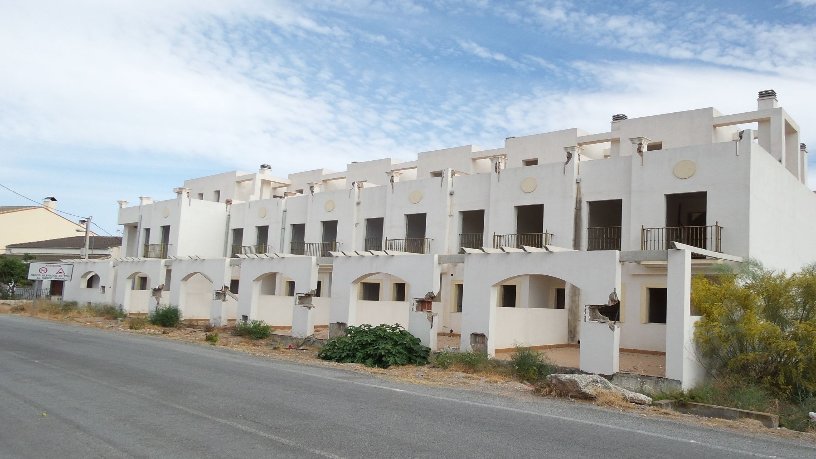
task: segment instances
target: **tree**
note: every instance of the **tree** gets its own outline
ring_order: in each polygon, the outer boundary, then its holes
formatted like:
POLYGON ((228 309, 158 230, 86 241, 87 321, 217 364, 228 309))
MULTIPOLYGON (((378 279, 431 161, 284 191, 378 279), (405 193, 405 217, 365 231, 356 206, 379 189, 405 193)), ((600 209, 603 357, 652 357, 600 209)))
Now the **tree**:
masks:
POLYGON ((759 262, 751 261, 744 264, 742 268, 713 278, 695 277, 692 287, 692 302, 704 316, 696 325, 695 339, 708 368, 716 376, 750 379, 759 383, 771 392, 788 399, 803 399, 816 395, 816 265, 805 267, 801 272, 791 275, 766 269, 759 262))
POLYGON ((12 294, 17 283, 24 281, 27 277, 28 267, 25 263, 16 258, 0 255, 0 295, 7 296, 12 294))

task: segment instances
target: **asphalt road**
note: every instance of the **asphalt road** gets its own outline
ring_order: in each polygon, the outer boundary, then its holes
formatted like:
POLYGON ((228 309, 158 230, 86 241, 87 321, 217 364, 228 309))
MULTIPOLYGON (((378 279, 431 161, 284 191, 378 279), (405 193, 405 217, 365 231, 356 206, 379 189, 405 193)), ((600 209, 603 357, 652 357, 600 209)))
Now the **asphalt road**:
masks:
POLYGON ((0 457, 448 457, 684 457, 816 457, 816 448, 802 444, 731 433, 600 409, 588 405, 531 397, 507 398, 471 392, 395 383, 353 372, 257 358, 223 349, 105 331, 6 315, 0 317, 0 457))

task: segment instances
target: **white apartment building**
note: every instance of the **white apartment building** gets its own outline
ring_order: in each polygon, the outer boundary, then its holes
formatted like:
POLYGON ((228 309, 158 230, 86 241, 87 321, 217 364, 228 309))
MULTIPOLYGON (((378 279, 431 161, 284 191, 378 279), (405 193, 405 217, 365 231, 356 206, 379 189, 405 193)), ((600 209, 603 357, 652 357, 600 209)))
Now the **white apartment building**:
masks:
POLYGON ((755 258, 772 268, 794 270, 816 260, 816 241, 809 234, 816 221, 816 197, 807 186, 807 152, 799 137, 799 127, 778 104, 775 91, 760 91, 756 109, 727 116, 709 108, 630 119, 615 114, 608 132, 590 134, 578 128, 506 139, 502 148, 483 150, 471 145, 420 153, 415 161, 397 163, 389 159, 350 163, 342 173, 317 169, 274 178, 265 164, 255 173, 231 172, 185 181, 174 199, 155 202, 144 196, 132 207, 120 200, 119 223, 125 227, 120 259, 76 263, 74 271, 80 280, 97 273, 109 284, 104 293, 71 282, 64 296, 111 300, 132 313, 144 313, 157 304, 178 305, 186 319, 212 320, 259 319, 303 337, 322 325, 337 333, 346 325, 400 323, 435 348, 437 332, 460 334, 462 349, 482 348, 491 353, 517 345, 544 346, 581 342, 581 368, 609 373, 617 370, 618 348, 666 353, 667 376, 691 385, 697 378, 691 341, 694 320, 688 299, 690 274, 714 272, 719 264, 755 258), (614 324, 594 322, 587 306, 596 305, 614 324))

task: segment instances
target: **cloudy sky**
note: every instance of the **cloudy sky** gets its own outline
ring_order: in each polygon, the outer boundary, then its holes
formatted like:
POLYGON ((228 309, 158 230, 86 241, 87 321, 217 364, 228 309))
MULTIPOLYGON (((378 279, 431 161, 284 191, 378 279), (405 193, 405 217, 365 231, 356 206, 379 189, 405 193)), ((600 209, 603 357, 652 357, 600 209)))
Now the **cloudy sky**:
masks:
MULTIPOLYGON (((348 162, 384 157, 411 160, 417 152, 465 144, 497 147, 508 137, 578 126, 593 133, 608 130, 611 114, 625 113, 632 117, 713 106, 726 113, 754 110, 757 91, 772 88, 803 131, 803 142, 816 145, 816 0, 740 1, 537 1, 437 0, 432 2, 369 0, 280 1, 264 0, 123 0, 0 1, 0 184, 36 200, 56 195, 61 210, 89 216, 115 235, 116 199, 135 201, 140 194, 166 200, 184 179, 237 169, 255 171, 260 163, 270 163, 277 175, 320 167, 342 170, 348 162)), ((0 205, 27 204, 26 200, 0 188, 0 205)))

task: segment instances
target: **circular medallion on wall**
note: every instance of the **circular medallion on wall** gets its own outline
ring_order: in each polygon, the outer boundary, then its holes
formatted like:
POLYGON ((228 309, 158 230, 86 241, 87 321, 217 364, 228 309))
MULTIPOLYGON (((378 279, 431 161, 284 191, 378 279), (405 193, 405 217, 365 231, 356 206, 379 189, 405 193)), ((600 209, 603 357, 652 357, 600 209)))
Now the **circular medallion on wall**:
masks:
POLYGON ((262 219, 266 217, 267 215, 267 209, 264 207, 260 207, 262 208, 259 208, 257 213, 258 217, 262 219))
POLYGON ((332 200, 327 200, 324 204, 324 208, 326 212, 332 212, 335 208, 335 202, 332 200))
POLYGON ((673 171, 674 176, 680 179, 687 179, 693 176, 696 172, 696 162, 689 160, 681 160, 674 166, 673 171))
POLYGON ((408 198, 409 200, 412 204, 416 204, 422 201, 423 197, 423 193, 421 191, 417 190, 411 193, 408 198))
POLYGON ((170 214, 170 211, 168 207, 164 207, 162 210, 162 217, 164 218, 168 218, 170 214))
POLYGON ((532 177, 528 177, 523 179, 520 185, 521 189, 524 193, 530 193, 534 191, 537 187, 537 180, 532 177))

